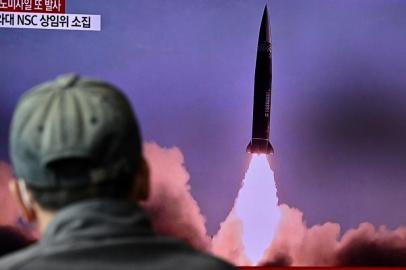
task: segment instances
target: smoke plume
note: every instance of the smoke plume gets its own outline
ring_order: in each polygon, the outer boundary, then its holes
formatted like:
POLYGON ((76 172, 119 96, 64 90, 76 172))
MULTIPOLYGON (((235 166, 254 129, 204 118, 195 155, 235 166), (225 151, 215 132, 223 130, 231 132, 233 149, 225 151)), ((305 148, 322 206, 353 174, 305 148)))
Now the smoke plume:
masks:
POLYGON ((220 228, 216 235, 212 238, 212 247, 211 252, 217 256, 223 259, 233 263, 236 265, 250 265, 251 263, 249 259, 245 255, 243 242, 242 238, 243 232, 243 225, 241 220, 236 214, 233 209, 222 224, 221 222, 220 228))
POLYGON ((282 266, 281 261, 284 266, 400 266, 406 266, 406 227, 400 227, 395 230, 390 230, 383 226, 376 228, 371 223, 361 223, 358 228, 349 230, 340 237, 340 225, 333 223, 326 223, 322 225, 318 225, 308 228, 303 219, 303 214, 297 209, 291 208, 286 205, 281 205, 282 215, 282 220, 276 236, 274 240, 266 252, 266 255, 260 264, 267 265, 277 265, 282 266))
POLYGON ((198 204, 192 196, 190 190, 189 175, 184 166, 184 158, 180 150, 176 147, 170 148, 163 148, 154 143, 146 143, 144 146, 144 153, 150 167, 151 173, 151 192, 149 201, 143 205, 150 216, 155 230, 159 233, 165 235, 172 235, 189 243, 196 248, 202 250, 206 251, 210 249, 210 239, 207 233, 205 225, 205 219, 201 213, 198 204))
POLYGON ((15 200, 9 191, 9 186, 8 188, 9 183, 12 179, 13 175, 10 166, 6 163, 0 161, 0 202, 1 208, 0 221, 0 225, 13 225, 17 224, 18 219, 20 215, 20 213, 15 200))
POLYGON ((6 163, 0 161, 0 206, 1 204, 0 213, 0 256, 2 256, 25 247, 34 242, 36 238, 36 234, 21 222, 19 209, 15 200, 11 194, 8 186, 13 177, 11 167, 6 163))
MULTIPOLYGON (((281 214, 279 224, 275 232, 271 228, 269 234, 276 233, 266 249, 259 265, 278 266, 406 266, 406 226, 391 230, 383 226, 377 228, 369 223, 362 223, 356 228, 341 233, 339 224, 329 222, 324 224, 308 227, 300 210, 282 204, 278 206, 281 214)), ((207 234, 205 226, 205 219, 201 213, 198 205, 192 196, 190 190, 189 175, 185 168, 183 155, 178 148, 163 148, 154 143, 145 143, 144 152, 151 169, 151 198, 144 206, 152 220, 153 226, 157 232, 179 238, 189 243, 197 249, 208 251, 237 265, 250 265, 243 242, 244 224, 233 209, 221 225, 217 234, 211 239, 207 234)), ((0 218, 0 225, 16 225, 20 213, 9 193, 7 185, 13 175, 8 164, 0 162, 0 202, 2 206, 0 218)), ((267 205, 255 205, 256 208, 267 208, 267 205)), ((262 220, 259 216, 256 222, 261 225, 262 220)))
MULTIPOLYGON (((406 227, 400 227, 394 230, 390 230, 383 226, 376 228, 371 223, 362 223, 355 229, 348 230, 340 237, 340 226, 335 223, 329 223, 307 227, 300 210, 284 205, 280 205, 282 216, 276 235, 266 251, 264 257, 259 264, 265 266, 406 266, 406 227)), ((242 226, 241 220, 231 212, 214 238, 212 252, 218 256, 237 265, 249 265, 249 260, 245 257, 243 244, 241 240, 242 226)))

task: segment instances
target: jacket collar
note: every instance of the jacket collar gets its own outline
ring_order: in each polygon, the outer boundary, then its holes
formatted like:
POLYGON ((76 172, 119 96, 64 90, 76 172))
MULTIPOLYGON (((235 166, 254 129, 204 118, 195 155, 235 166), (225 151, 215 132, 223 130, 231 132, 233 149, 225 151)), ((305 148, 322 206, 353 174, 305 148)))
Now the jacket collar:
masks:
POLYGON ((66 207, 59 211, 48 226, 41 240, 42 243, 57 242, 67 242, 81 240, 98 240, 134 236, 152 235, 151 226, 143 210, 137 204, 128 202, 115 200, 98 199, 96 200, 90 200, 74 204, 66 207))

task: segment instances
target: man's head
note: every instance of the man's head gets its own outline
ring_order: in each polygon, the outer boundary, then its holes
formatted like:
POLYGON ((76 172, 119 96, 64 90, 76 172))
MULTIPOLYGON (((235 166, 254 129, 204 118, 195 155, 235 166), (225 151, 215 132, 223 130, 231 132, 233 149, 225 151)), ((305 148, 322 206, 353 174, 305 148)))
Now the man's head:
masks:
POLYGON ((142 155, 142 142, 136 119, 129 103, 124 95, 113 86, 104 82, 81 78, 75 75, 66 75, 35 87, 22 97, 18 104, 13 117, 10 136, 10 153, 16 176, 20 181, 14 183, 12 189, 19 199, 28 219, 33 218, 38 210, 43 211, 54 212, 72 203, 93 198, 125 199, 132 198, 143 200, 148 197, 148 169, 142 155))

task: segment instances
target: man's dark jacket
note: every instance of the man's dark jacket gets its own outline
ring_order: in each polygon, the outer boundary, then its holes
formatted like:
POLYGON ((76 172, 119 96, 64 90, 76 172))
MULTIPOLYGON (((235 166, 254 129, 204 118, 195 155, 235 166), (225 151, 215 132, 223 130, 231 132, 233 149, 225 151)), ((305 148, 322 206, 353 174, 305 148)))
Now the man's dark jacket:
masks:
POLYGON ((207 270, 234 270, 232 266, 218 259, 196 251, 179 241, 164 237, 157 236, 152 233, 149 222, 144 213, 136 204, 107 200, 92 200, 72 205, 61 210, 49 225, 41 240, 36 244, 23 250, 0 259, 0 270, 7 270, 85 270, 102 270, 113 269, 122 270, 126 269, 147 270, 176 269, 207 270))

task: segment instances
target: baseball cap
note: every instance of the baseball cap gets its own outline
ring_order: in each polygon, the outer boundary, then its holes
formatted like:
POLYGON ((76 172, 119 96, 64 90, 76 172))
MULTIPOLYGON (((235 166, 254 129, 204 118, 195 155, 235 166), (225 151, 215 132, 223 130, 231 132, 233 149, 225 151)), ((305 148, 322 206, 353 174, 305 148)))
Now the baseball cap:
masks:
POLYGON ((51 188, 78 187, 93 183, 97 184, 109 181, 120 181, 120 175, 133 175, 142 156, 142 141, 137 121, 130 104, 126 97, 115 87, 106 82, 83 78, 74 74, 67 74, 39 85, 30 90, 19 100, 12 119, 10 134, 10 154, 16 176, 24 181, 30 186, 38 188, 51 188))

